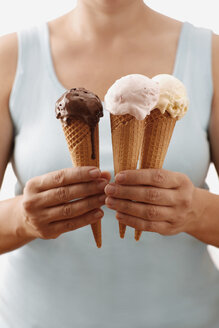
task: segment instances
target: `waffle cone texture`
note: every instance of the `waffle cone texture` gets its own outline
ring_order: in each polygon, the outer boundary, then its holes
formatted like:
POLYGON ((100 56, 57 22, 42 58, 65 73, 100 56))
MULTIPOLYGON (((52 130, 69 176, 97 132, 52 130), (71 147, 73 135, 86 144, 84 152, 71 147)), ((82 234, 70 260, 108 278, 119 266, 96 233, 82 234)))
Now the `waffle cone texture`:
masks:
MULTIPOLYGON (((99 131, 98 124, 95 128, 94 133, 94 139, 95 159, 92 159, 92 151, 91 134, 90 127, 82 121, 78 120, 74 120, 71 124, 66 126, 62 124, 62 126, 67 143, 73 165, 75 166, 95 166, 99 167, 99 131)), ((95 241, 98 248, 100 248, 102 244, 101 227, 101 220, 98 220, 97 222, 91 225, 95 241)))
MULTIPOLYGON (((136 169, 138 161, 141 145, 142 145, 143 137, 144 121, 139 121, 134 117, 128 114, 124 115, 116 115, 110 114, 111 124, 112 147, 113 149, 114 171, 115 175, 121 171, 126 170, 132 169, 136 169)), ((120 238, 124 238, 126 229, 126 225, 119 223, 120 238)))
MULTIPOLYGON (((162 168, 169 145, 173 132, 175 125, 177 119, 170 116, 168 112, 162 114, 159 109, 155 109, 146 117, 145 122, 144 134, 141 152, 140 157, 139 168, 141 169, 152 168, 157 169, 162 168)), ((138 241, 140 238, 142 231, 135 230, 135 239, 138 241)))

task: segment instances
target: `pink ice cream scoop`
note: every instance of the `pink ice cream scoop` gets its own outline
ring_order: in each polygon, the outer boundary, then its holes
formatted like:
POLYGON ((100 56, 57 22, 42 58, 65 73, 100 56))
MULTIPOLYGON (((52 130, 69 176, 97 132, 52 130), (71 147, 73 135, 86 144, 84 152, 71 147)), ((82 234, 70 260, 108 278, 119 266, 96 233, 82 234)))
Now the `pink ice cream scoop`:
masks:
POLYGON ((151 111, 155 107, 159 100, 159 84, 155 81, 151 79, 146 76, 139 74, 130 74, 119 79, 109 88, 106 94, 104 99, 105 107, 111 114, 118 115, 122 115, 129 114, 133 116, 138 120, 143 120, 151 111))

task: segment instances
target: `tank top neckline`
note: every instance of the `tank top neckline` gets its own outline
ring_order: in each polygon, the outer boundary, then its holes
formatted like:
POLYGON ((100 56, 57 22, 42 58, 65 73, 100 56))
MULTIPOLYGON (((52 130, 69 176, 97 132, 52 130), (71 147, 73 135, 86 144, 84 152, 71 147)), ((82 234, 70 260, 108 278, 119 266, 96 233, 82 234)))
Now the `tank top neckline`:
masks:
MULTIPOLYGON (((64 92, 67 90, 63 85, 59 79, 56 73, 53 61, 50 42, 50 34, 48 24, 46 21, 42 26, 44 34, 43 32, 44 38, 43 43, 44 54, 47 62, 47 66, 49 73, 51 79, 58 89, 60 89, 60 92, 64 92)), ((187 22, 183 22, 181 28, 181 29, 178 40, 175 58, 172 75, 175 76, 179 76, 180 74, 180 62, 181 62, 180 58, 182 54, 181 49, 183 49, 184 42, 187 29, 190 24, 191 26, 191 24, 187 22)))

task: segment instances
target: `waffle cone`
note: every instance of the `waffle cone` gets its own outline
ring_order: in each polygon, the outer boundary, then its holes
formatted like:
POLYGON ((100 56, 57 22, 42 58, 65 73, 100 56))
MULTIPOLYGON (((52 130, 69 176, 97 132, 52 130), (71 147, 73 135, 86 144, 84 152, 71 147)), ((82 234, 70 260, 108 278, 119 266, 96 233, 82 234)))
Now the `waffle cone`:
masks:
POLYGON ((99 137, 98 124, 94 131, 94 135, 95 159, 92 159, 92 153, 91 134, 90 127, 85 123, 79 120, 74 120, 70 125, 66 126, 63 125, 63 129, 68 146, 72 162, 74 166, 95 166, 99 167, 99 137))
MULTIPOLYGON (((157 169, 162 168, 169 145, 176 122, 176 118, 171 117, 167 111, 163 115, 159 109, 155 109, 145 118, 145 127, 142 147, 141 151, 139 167, 140 169, 153 168, 157 169)), ((142 231, 135 230, 135 239, 138 241, 140 238, 142 231)))
MULTIPOLYGON (((128 114, 124 115, 114 115, 110 114, 111 121, 111 125, 112 145, 113 149, 114 171, 115 175, 121 171, 131 169, 136 169, 138 161, 139 154, 143 139, 144 121, 138 121, 132 116, 128 114)), ((126 229, 126 225, 119 223, 120 238, 124 238, 126 229)))
MULTIPOLYGON (((95 159, 92 159, 92 150, 91 135, 91 131, 89 126, 83 122, 79 120, 74 120, 70 125, 66 126, 62 125, 65 136, 68 146, 72 162, 74 166, 94 166, 99 167, 99 131, 98 124, 95 128, 94 133, 94 139, 95 159)), ((95 223, 91 225, 93 233, 96 243, 97 247, 100 248, 102 244, 101 229, 101 219, 95 223)))

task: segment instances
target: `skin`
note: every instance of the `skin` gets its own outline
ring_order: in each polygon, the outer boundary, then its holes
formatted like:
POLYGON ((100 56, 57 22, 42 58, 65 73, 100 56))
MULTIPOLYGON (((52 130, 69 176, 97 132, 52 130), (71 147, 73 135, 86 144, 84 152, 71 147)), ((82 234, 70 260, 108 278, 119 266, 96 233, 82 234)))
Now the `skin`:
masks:
MULTIPOLYGON (((32 178, 26 185, 22 195, 0 202, 0 254, 17 248, 36 238, 50 239, 56 238, 62 234, 95 222, 103 216, 101 208, 105 201, 108 207, 116 211, 116 216, 119 221, 138 230, 151 231, 166 235, 170 235, 185 232, 206 243, 219 246, 219 196, 195 187, 187 176, 180 173, 154 169, 126 171, 117 175, 113 184, 109 184, 110 173, 97 171, 96 176, 90 177, 91 166, 82 168, 69 168, 32 178), (71 204, 67 201, 78 198, 82 199, 71 204), (95 213, 99 213, 99 218, 95 217, 95 213), (105 200, 104 189, 107 196, 105 200)), ((177 45, 181 28, 181 23, 154 12, 139 0, 79 0, 77 8, 71 12, 49 23, 51 49, 54 67, 59 81, 68 89, 75 85, 80 85, 92 90, 103 99, 107 90, 114 81, 124 75, 135 73, 140 73, 151 77, 160 73, 173 73, 177 45)), ((2 179, 13 147, 13 128, 10 116, 8 103, 16 71, 17 55, 17 38, 15 33, 0 38, 0 87, 1 91, 0 102, 0 183, 2 179)), ((217 127, 219 123, 219 63, 216 55, 219 51, 219 36, 213 35, 213 70, 214 94, 209 131, 212 159, 219 173, 219 151, 217 144, 219 133, 217 127)))

